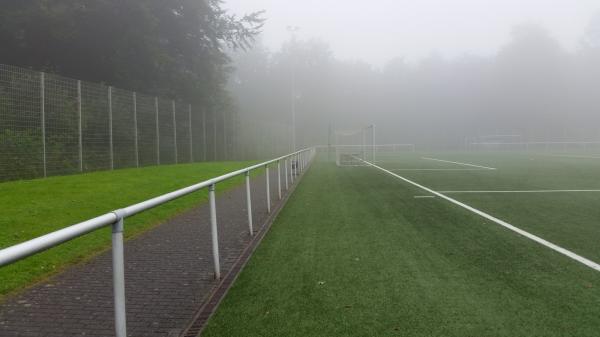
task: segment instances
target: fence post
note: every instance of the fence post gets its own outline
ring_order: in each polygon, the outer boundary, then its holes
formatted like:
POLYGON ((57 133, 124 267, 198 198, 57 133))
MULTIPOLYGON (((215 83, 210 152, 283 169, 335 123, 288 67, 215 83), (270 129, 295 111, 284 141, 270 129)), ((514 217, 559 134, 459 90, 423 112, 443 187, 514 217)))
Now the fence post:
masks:
POLYGON ((42 151, 43 173, 43 177, 46 178, 47 176, 47 170, 46 147, 46 140, 45 105, 45 73, 41 71, 40 76, 40 99, 41 107, 40 105, 41 119, 42 143, 42 151))
POLYGON ((178 159, 177 140, 177 136, 176 117, 176 111, 175 102, 176 101, 172 100, 172 111, 173 127, 174 137, 173 135, 174 145, 174 149, 175 163, 178 164, 178 159))
POLYGON ((285 169, 284 168, 285 174, 285 186, 286 192, 289 188, 288 183, 288 160, 287 157, 284 161, 284 165, 285 169))
POLYGON ((217 145, 217 114, 216 109, 212 108, 213 114, 213 160, 216 161, 217 161, 217 152, 218 154, 217 145))
POLYGON ((281 179, 281 164, 279 160, 277 162, 277 169, 278 187, 278 196, 281 201, 282 198, 281 179))
POLYGON ((113 279, 114 304, 115 316, 115 332, 117 337, 126 337, 126 319, 125 288, 124 265, 124 248, 123 239, 124 221, 121 215, 116 212, 118 219, 112 226, 112 257, 113 279))
POLYGON ((372 150, 372 158, 371 158, 373 163, 375 163, 376 148, 375 141, 375 125, 372 125, 372 135, 371 139, 373 147, 372 150))
POLYGON ((267 210, 269 214, 271 211, 271 207, 270 188, 270 183, 269 170, 269 166, 267 165, 265 165, 266 177, 266 183, 267 201, 267 210))
POLYGON ((134 141, 135 157, 136 167, 140 168, 139 167, 139 152, 138 135, 138 131, 137 110, 137 99, 136 92, 133 92, 133 106, 134 128, 134 141))
POLYGON ((158 97, 155 97, 155 116, 156 136, 156 141, 157 161, 157 165, 160 165, 160 143, 159 122, 159 112, 158 97))
POLYGON ((192 163, 194 162, 193 157, 193 146, 192 119, 192 107, 190 103, 188 106, 188 118, 189 126, 188 130, 189 136, 189 144, 190 154, 189 152, 190 158, 190 163, 192 163))
POLYGON ((207 145, 206 126, 206 108, 203 108, 202 114, 202 118, 203 136, 203 161, 206 161, 207 157, 207 145))
POLYGON ((112 100, 112 87, 110 86, 109 85, 108 89, 109 121, 109 138, 110 160, 110 164, 111 170, 114 170, 114 154, 113 133, 113 121, 112 100))
POLYGON ((215 279, 221 279, 220 270, 219 250, 218 239, 218 233, 216 212, 215 189, 215 184, 211 184, 209 187, 209 194, 210 212, 211 230, 212 248, 214 265, 215 275, 215 279))
POLYGON ((252 207, 251 202, 251 198, 250 177, 250 171, 246 171, 245 176, 246 187, 247 203, 247 210, 249 229, 250 235, 252 236, 254 235, 253 228, 252 207))
POLYGON ((77 100, 78 122, 78 142, 79 168, 80 172, 83 172, 83 160, 82 137, 82 99, 81 82, 79 79, 77 82, 77 100))
POLYGON ((223 156, 223 160, 227 160, 228 156, 227 137, 226 119, 226 115, 227 114, 223 113, 223 156))

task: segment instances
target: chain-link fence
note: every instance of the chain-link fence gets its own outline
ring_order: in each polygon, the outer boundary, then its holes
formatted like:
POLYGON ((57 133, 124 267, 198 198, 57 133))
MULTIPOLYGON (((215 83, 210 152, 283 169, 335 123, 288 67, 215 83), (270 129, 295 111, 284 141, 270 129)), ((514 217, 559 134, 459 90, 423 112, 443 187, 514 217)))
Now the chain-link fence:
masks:
POLYGON ((238 123, 235 116, 219 112, 214 108, 193 106, 184 102, 149 96, 100 84, 87 82, 0 64, 0 181, 35 178, 84 172, 156 165, 232 159, 235 154, 235 133, 238 123))

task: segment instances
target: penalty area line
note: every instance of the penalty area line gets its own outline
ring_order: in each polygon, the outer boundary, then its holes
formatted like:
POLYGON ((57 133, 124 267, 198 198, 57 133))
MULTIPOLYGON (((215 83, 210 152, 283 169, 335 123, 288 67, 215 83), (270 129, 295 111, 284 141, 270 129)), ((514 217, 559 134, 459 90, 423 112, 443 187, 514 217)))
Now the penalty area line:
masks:
POLYGON ((466 190, 462 191, 458 190, 454 191, 439 191, 440 193, 449 194, 484 194, 503 193, 507 194, 514 193, 577 193, 596 192, 600 192, 600 189, 590 189, 586 190, 582 189, 581 190, 574 189, 570 190, 466 190))
POLYGON ((586 159, 600 159, 600 156, 594 156, 576 155, 567 155, 553 154, 549 154, 545 156, 556 157, 567 158, 586 159))
POLYGON ((597 263, 568 250, 544 239, 521 229, 482 211, 447 196, 392 172, 367 161, 360 159, 358 159, 370 166, 386 173, 423 190, 463 208, 468 210, 476 214, 508 229, 557 252, 591 268, 597 271, 600 271, 600 265, 597 263))
POLYGON ((451 161, 434 158, 426 157, 421 157, 421 159, 435 161, 449 163, 466 166, 475 167, 488 170, 496 170, 496 168, 478 165, 467 163, 451 161))
POLYGON ((391 171, 441 171, 490 171, 487 169, 474 168, 470 169, 468 168, 448 169, 441 169, 425 168, 416 168, 412 169, 391 169, 391 171))

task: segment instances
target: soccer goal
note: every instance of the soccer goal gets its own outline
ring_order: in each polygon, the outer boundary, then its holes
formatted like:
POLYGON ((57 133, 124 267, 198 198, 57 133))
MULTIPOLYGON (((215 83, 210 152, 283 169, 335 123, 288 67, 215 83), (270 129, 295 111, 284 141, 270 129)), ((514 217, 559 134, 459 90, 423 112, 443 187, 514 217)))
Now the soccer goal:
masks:
POLYGON ((375 141, 375 134, 374 125, 368 126, 357 130, 335 131, 335 152, 336 164, 339 166, 362 166, 366 165, 363 161, 374 161, 375 157, 374 149, 375 141))

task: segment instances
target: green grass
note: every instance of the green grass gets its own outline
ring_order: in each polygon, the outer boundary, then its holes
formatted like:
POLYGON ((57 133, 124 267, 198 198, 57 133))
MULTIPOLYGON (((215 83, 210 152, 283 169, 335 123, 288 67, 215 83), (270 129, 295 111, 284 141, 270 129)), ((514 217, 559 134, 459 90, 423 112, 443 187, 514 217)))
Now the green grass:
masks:
MULTIPOLYGON (((339 168, 330 163, 316 162, 308 173, 207 326, 203 336, 503 336, 511 337, 558 336, 597 336, 600 323, 600 274, 555 252, 440 199, 414 199, 421 191, 374 169, 361 167, 339 168)), ((412 179, 434 187, 482 187, 469 180, 475 177, 490 187, 523 187, 546 183, 559 187, 552 177, 560 176, 561 164, 545 178, 530 176, 531 182, 511 181, 530 174, 518 171, 519 160, 491 156, 480 163, 514 166, 513 178, 495 180, 488 172, 410 173, 412 179)), ((401 158, 396 165, 428 165, 417 158, 401 158)), ((534 219, 537 214, 531 212, 521 220, 534 219)), ((592 177, 592 173, 583 168, 581 175, 592 177)), ((583 184, 583 178, 579 176, 571 180, 583 184)))
MULTIPOLYGON (((120 208, 247 166, 248 162, 214 162, 209 163, 187 164, 100 172, 35 180, 11 182, 0 184, 0 203, 1 207, 0 226, 0 248, 7 247, 120 208)), ((107 248, 110 244, 110 229, 106 228, 77 239, 45 252, 0 269, 0 298, 5 295, 46 277, 71 264, 75 263, 107 248)), ((166 219, 207 199, 207 191, 201 191, 127 219, 125 225, 125 233, 128 238, 148 229, 166 219)), ((242 177, 218 184, 217 189, 222 191, 242 182, 242 177)))

